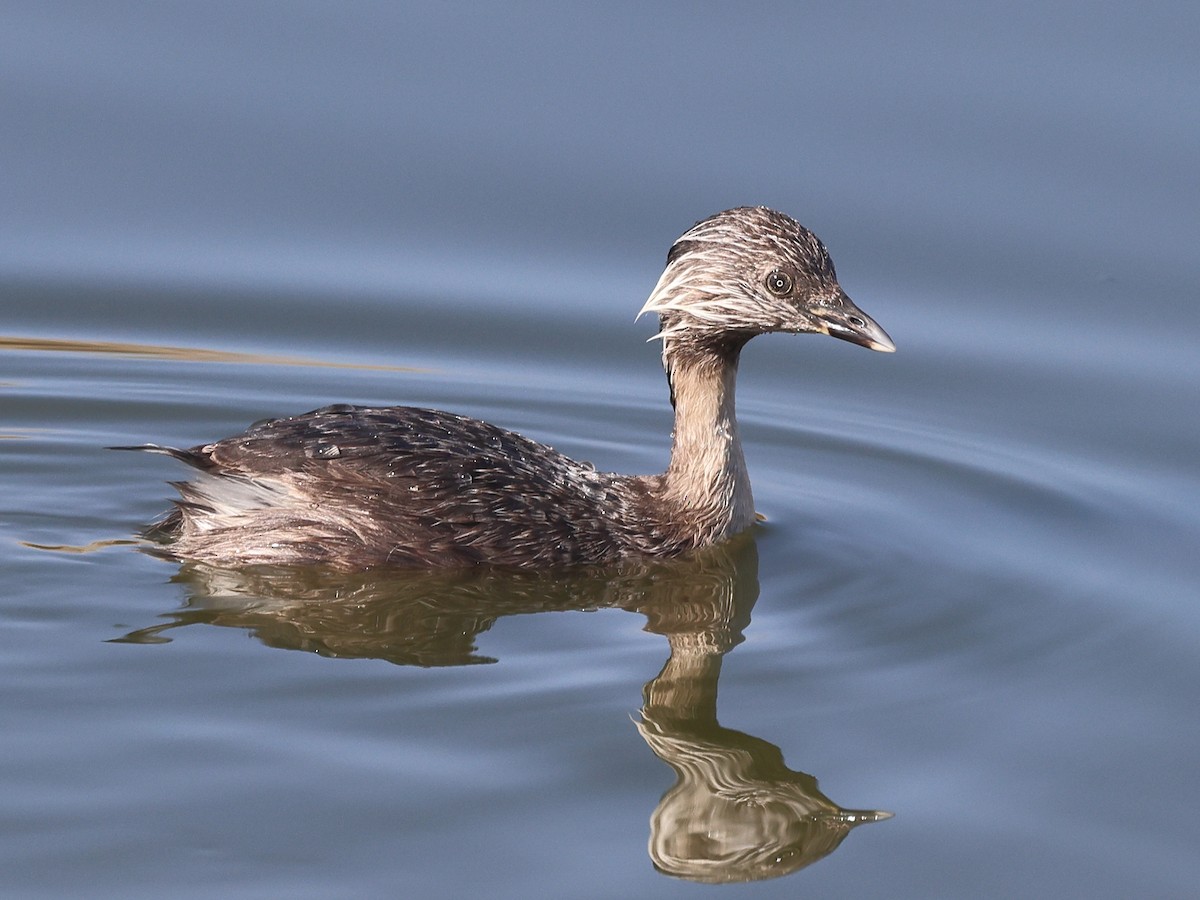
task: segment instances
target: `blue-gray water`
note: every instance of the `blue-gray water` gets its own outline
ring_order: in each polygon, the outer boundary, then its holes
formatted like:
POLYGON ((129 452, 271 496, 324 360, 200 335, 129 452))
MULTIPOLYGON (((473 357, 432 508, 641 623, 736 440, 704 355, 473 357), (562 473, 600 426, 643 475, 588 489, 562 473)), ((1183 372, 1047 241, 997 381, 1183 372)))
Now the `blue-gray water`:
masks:
POLYGON ((1197 766, 1200 755, 1200 352, 1199 12, 1194 4, 846 5, 438 5, 7 3, 0 38, 0 723, 0 891, 7 897, 609 897, 710 895, 686 876, 728 881, 725 896, 1008 897, 1190 897, 1200 879, 1197 766), (123 542, 166 506, 171 461, 102 449, 146 440, 183 446, 235 432, 257 419, 341 401, 430 405, 481 416, 618 471, 662 467, 671 420, 649 322, 633 323, 672 240, 698 217, 747 202, 782 208, 825 238, 848 293, 896 339, 894 357, 819 338, 761 337, 744 353, 738 403, 762 526, 751 541, 688 567, 516 578, 241 576, 170 565, 123 542), (834 805, 896 814, 844 834, 834 805), (685 763, 723 777, 676 779, 685 763))

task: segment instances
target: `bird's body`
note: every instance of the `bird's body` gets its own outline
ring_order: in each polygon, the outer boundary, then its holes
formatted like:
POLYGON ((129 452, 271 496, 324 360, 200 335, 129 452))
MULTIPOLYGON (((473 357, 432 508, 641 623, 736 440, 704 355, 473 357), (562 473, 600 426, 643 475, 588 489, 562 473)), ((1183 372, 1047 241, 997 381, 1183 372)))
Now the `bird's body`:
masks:
POLYGON ((515 433, 469 418, 429 409, 330 406, 299 416, 265 422, 236 437, 172 454, 199 469, 198 477, 178 485, 182 499, 162 528, 174 538, 169 548, 173 555, 224 562, 309 563, 371 565, 460 566, 477 564, 546 565, 615 559, 636 551, 637 538, 619 526, 632 515, 605 515, 604 510, 630 510, 647 500, 653 480, 608 475, 515 433), (270 536, 270 541, 247 539, 253 535, 270 536))
POLYGON ((734 391, 739 350, 752 335, 768 331, 818 331, 883 350, 894 349, 885 333, 850 302, 838 285, 827 253, 817 238, 787 216, 762 208, 738 208, 699 222, 673 245, 664 274, 642 311, 660 315, 663 356, 676 415, 671 462, 663 475, 605 474, 523 436, 477 420, 424 408, 330 406, 299 416, 258 423, 243 434, 183 451, 151 445, 139 448, 170 454, 195 468, 193 480, 176 484, 182 499, 154 530, 169 555, 224 565, 316 563, 347 569, 386 565, 441 567, 478 565, 541 566, 612 562, 629 556, 673 556, 726 539, 754 522, 753 501, 736 425, 734 391))

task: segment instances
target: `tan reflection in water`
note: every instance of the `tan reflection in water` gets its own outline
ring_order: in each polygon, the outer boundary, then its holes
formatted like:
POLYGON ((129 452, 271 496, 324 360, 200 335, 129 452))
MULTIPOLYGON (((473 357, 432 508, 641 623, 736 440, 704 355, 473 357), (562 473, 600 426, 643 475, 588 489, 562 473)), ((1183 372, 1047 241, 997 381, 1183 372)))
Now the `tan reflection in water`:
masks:
POLYGON ((215 362, 334 368, 380 371, 420 371, 414 368, 389 365, 351 364, 296 357, 234 352, 196 348, 102 341, 90 341, 7 336, 0 335, 0 351, 74 352, 197 362, 215 362))
POLYGON ((655 754, 675 770, 677 782, 663 796, 651 819, 650 855, 657 869, 671 875, 707 883, 737 882, 775 878, 798 870, 832 853, 855 826, 892 817, 890 812, 843 809, 820 792, 815 776, 787 768, 779 747, 759 738, 721 727, 716 717, 716 697, 722 658, 728 647, 728 636, 715 629, 668 633, 672 654, 659 676, 646 685, 639 731, 655 754))
POLYGON ((613 568, 580 570, 571 574, 482 571, 327 573, 298 569, 223 570, 196 564, 184 565, 173 580, 186 586, 190 596, 186 609, 167 615, 169 621, 117 638, 124 643, 164 643, 170 629, 201 623, 249 629, 266 645, 345 658, 379 658, 403 665, 446 666, 496 662, 477 652, 476 639, 503 616, 561 610, 619 608, 647 616, 646 630, 666 636, 672 653, 660 674, 645 686, 639 730, 652 751, 675 770, 676 783, 663 794, 650 820, 649 852, 656 869, 669 875, 705 882, 738 882, 785 876, 830 854, 856 825, 888 818, 891 813, 843 809, 822 794, 814 777, 788 768, 778 747, 762 739, 721 727, 716 716, 718 682, 723 655, 740 643, 758 592, 756 547, 752 538, 745 538, 685 560, 630 563, 613 568))

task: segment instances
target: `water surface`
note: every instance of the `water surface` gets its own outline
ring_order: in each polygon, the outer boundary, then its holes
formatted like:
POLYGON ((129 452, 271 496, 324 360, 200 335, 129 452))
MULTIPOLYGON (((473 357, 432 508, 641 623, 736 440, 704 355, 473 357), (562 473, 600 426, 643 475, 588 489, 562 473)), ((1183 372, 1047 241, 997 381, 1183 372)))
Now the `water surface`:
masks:
POLYGON ((116 3, 13 6, 1 42, 5 216, 0 225, 0 679, 0 873, 5 896, 696 896, 712 880, 728 895, 1190 897, 1200 874, 1194 817, 1200 678, 1197 288, 1197 129, 1196 12, 1187 4, 974 10, 932 3, 890 12, 767 4, 728 14, 691 7, 410 11, 364 3, 181 7, 116 3), (438 406, 489 419, 613 470, 647 472, 665 465, 671 417, 649 322, 633 322, 673 239, 699 217, 739 203, 766 203, 796 215, 828 242, 845 288, 897 341, 894 357, 819 338, 760 337, 743 354, 738 405, 762 525, 748 539, 692 562, 565 574, 238 573, 167 563, 133 547, 133 531, 166 508, 171 461, 103 449, 148 441, 184 446, 236 432, 255 420, 338 402, 438 406))

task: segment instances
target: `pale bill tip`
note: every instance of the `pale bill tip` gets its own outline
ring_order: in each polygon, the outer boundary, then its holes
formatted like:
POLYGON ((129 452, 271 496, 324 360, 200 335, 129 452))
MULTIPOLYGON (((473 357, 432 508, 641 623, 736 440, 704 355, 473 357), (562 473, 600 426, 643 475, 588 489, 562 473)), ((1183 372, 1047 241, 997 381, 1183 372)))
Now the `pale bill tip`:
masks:
POLYGON ((874 338, 869 346, 869 349, 886 353, 892 353, 896 351, 896 347, 889 337, 882 339, 874 338))

